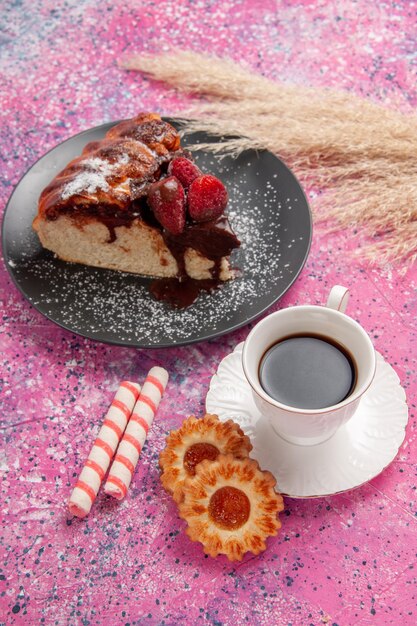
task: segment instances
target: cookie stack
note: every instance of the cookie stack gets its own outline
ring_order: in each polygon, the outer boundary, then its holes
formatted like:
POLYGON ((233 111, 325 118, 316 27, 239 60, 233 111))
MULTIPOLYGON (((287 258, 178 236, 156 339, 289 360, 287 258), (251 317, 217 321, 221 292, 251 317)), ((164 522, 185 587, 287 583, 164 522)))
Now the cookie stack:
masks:
POLYGON ((247 551, 257 554, 266 549, 266 540, 268 536, 276 535, 281 525, 277 515, 283 508, 283 499, 274 489, 276 481, 270 472, 261 470, 257 462, 249 457, 252 446, 249 439, 232 419, 222 423, 216 415, 207 414, 202 418, 190 417, 185 420, 179 430, 173 431, 168 435, 165 448, 160 454, 161 481, 166 491, 171 494, 178 506, 180 516, 187 522, 187 533, 191 540, 201 542, 206 554, 214 557, 223 553, 230 561, 241 560, 247 551))

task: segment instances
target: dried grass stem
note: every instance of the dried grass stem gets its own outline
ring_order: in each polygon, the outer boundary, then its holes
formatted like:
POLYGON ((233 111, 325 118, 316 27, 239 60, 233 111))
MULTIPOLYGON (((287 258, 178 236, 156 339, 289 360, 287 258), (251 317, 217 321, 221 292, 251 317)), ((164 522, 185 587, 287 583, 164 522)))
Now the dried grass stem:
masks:
POLYGON ((277 83, 231 61, 188 52, 179 52, 155 57, 135 56, 120 64, 124 69, 137 70, 179 89, 201 97, 185 113, 195 118, 187 125, 186 133, 202 130, 219 136, 219 142, 203 145, 205 149, 220 153, 238 154, 250 148, 271 150, 289 164, 302 181, 320 192, 313 203, 316 220, 331 220, 339 228, 358 227, 376 239, 365 249, 365 256, 376 262, 416 260, 417 254, 417 116, 403 114, 356 96, 323 88, 313 88, 277 83))

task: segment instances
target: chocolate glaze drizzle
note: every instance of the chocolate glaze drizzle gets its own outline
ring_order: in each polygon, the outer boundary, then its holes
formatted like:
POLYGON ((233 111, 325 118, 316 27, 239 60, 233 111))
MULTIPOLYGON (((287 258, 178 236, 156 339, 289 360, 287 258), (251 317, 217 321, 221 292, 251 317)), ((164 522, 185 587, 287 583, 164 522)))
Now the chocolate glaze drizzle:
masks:
POLYGON ((178 274, 176 278, 158 278, 151 282, 150 291, 155 298, 166 302, 175 308, 185 308, 194 302, 201 292, 210 292, 220 287, 223 283, 220 279, 222 257, 229 256, 234 248, 240 247, 240 242, 232 230, 226 216, 224 215, 215 220, 199 223, 194 222, 188 219, 184 231, 177 236, 162 228, 143 198, 140 202, 136 201, 134 205, 134 209, 145 223, 159 229, 166 245, 177 262, 178 268, 178 274), (211 279, 197 280, 189 277, 185 268, 185 252, 187 248, 192 248, 200 253, 205 257, 213 261, 213 265, 210 270, 211 279))
POLYGON ((231 229, 227 217, 223 216, 214 221, 188 224, 183 233, 175 236, 164 230, 162 234, 165 242, 177 262, 179 270, 177 278, 165 279, 157 279, 152 282, 150 288, 151 293, 156 299, 165 301, 175 308, 185 308, 193 303, 202 291, 209 292, 220 287, 222 283, 220 279, 221 263, 221 258, 230 254, 233 249, 237 248, 241 244, 231 229), (196 280, 189 277, 185 269, 185 252, 186 248, 193 248, 214 262, 210 271, 212 279, 196 280))
POLYGON ((162 278, 154 279, 149 286, 149 290, 155 299, 162 301, 176 309, 183 309, 191 305, 198 297, 203 292, 210 292, 221 287, 222 281, 213 279, 197 280, 188 276, 183 279, 175 278, 162 278))

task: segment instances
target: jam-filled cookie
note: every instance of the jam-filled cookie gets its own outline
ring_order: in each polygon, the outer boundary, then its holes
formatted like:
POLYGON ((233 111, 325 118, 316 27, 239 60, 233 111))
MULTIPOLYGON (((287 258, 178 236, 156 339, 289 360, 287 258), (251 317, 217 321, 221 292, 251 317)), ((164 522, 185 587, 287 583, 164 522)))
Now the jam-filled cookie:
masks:
POLYGON ((222 423, 216 415, 206 414, 202 419, 191 416, 186 419, 178 430, 171 432, 167 438, 167 445, 160 455, 159 463, 162 470, 161 481, 164 487, 173 497, 176 502, 182 501, 182 487, 186 478, 195 475, 197 465, 204 460, 215 461, 219 455, 230 454, 238 458, 247 458, 252 447, 250 441, 237 424, 231 420, 222 423))
POLYGON ((195 476, 186 478, 183 487, 183 500, 179 504, 179 515, 189 524, 186 531, 191 540, 201 542, 205 553, 213 557, 223 553, 230 561, 241 560, 244 554, 249 551, 256 555, 266 548, 266 538, 277 534, 281 524, 277 515, 283 508, 283 498, 274 491, 275 479, 271 473, 260 469, 257 462, 249 458, 237 459, 230 455, 219 455, 215 461, 202 461, 195 469, 195 476))

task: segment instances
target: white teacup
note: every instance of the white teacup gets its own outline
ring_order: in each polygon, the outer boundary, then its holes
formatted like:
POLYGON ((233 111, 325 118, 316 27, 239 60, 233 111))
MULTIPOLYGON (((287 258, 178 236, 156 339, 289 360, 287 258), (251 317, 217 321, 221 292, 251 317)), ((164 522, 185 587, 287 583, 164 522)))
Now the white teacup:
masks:
POLYGON ((376 365, 375 350, 369 337, 360 325, 344 313, 348 299, 348 289, 336 285, 331 291, 326 306, 317 306, 311 305, 290 307, 273 313, 262 320, 251 330, 243 346, 242 359, 244 374, 251 388, 256 405, 264 416, 268 417, 274 430, 283 438, 292 443, 300 445, 313 445, 325 441, 353 416, 363 395, 370 385, 374 377, 376 365), (332 343, 341 346, 352 358, 356 372, 355 384, 349 395, 339 403, 317 409, 300 408, 283 404, 266 393, 260 381, 259 372, 262 359, 266 352, 275 344, 286 338, 299 335, 325 337, 332 343))

